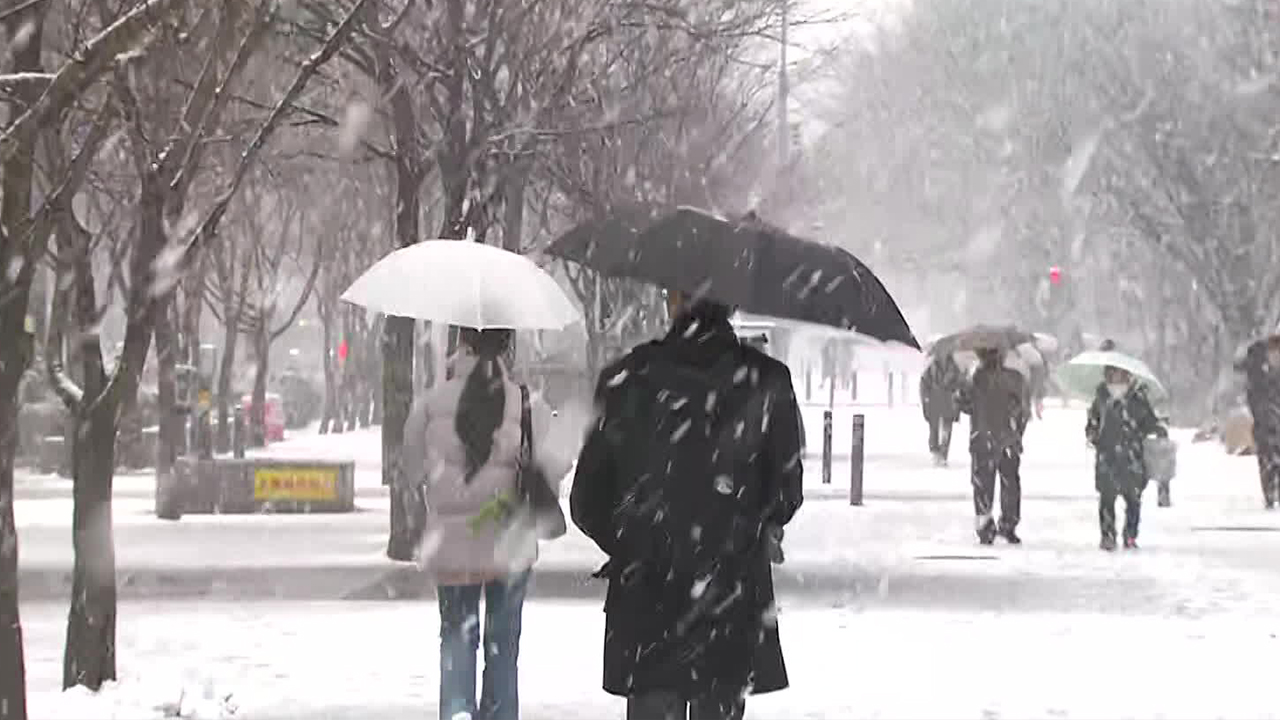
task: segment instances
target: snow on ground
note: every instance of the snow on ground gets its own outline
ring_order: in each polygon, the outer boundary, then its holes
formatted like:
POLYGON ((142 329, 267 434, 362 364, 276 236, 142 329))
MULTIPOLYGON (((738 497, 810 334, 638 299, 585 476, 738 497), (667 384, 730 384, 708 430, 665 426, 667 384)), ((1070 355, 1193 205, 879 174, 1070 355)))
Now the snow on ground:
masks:
MULTIPOLYGON (((837 457, 832 485, 822 486, 817 458, 806 460, 808 498, 784 540, 788 563, 776 571, 783 610, 782 631, 793 688, 751 702, 749 718, 1141 718, 1280 717, 1275 686, 1280 604, 1280 515, 1262 511, 1254 459, 1229 457, 1214 443, 1181 445, 1173 508, 1157 508, 1149 490, 1139 553, 1104 554, 1097 549, 1096 500, 1081 408, 1051 407, 1029 428, 1024 466, 1023 547, 978 547, 973 538, 965 426, 958 425, 949 469, 930 466, 918 406, 859 408, 867 417, 866 505, 857 509, 847 504, 848 463, 837 457)), ((121 684, 99 697, 57 694, 65 603, 50 597, 24 604, 33 717, 160 717, 159 706, 183 702, 208 718, 228 693, 239 718, 435 716, 436 620, 432 602, 266 602, 232 582, 210 600, 164 601, 125 599, 119 621, 121 684)), ((190 516, 175 524, 149 515, 150 479, 126 476, 120 484, 116 531, 122 576, 137 568, 256 568, 271 578, 306 564, 316 568, 290 582, 319 583, 349 564, 382 563, 386 505, 375 479, 362 485, 359 513, 327 516, 190 516)), ((521 661, 526 719, 621 717, 622 704, 598 691, 602 622, 598 586, 581 582, 601 558, 590 542, 574 532, 544 547, 526 617, 521 661)), ((54 481, 28 475, 20 485, 17 507, 24 574, 31 565, 69 568, 69 502, 54 481)), ((299 436, 266 451, 275 456, 349 457, 376 479, 377 429, 336 436, 299 436)), ((821 408, 805 406, 810 444, 821 446, 821 408)), ((836 407, 837 452, 846 437, 854 407, 836 407)))
MULTIPOLYGON (((747 717, 753 720, 872 718, 1275 718, 1275 658, 1280 646, 1276 616, 1200 619, 1097 613, 1081 615, 887 611, 832 608, 784 611, 780 624, 792 685, 790 690, 750 700, 747 717)), ((95 717, 161 717, 158 706, 176 704, 182 696, 213 699, 197 710, 215 711, 221 697, 243 718, 436 718, 437 618, 430 604, 185 604, 135 607, 119 630, 123 681, 100 698, 56 694, 61 616, 56 608, 27 613, 32 718, 48 720, 95 717)), ((521 656, 522 716, 528 720, 599 720, 622 717, 623 703, 599 690, 603 617, 597 604, 535 602, 526 607, 521 656)))

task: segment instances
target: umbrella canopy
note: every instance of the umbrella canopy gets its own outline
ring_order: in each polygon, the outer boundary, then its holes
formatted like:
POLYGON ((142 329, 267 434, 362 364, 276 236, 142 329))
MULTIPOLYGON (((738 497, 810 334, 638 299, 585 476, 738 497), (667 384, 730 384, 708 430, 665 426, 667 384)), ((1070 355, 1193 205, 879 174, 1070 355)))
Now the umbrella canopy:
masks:
POLYGON ((1128 355, 1114 351, 1085 351, 1058 369, 1057 375, 1061 389, 1084 398, 1091 398, 1095 395, 1098 385, 1104 381, 1104 368, 1108 366, 1118 367, 1127 371, 1138 381, 1145 385, 1153 401, 1167 397, 1167 392, 1160 381, 1145 363, 1128 355))
MULTIPOLYGON (((1017 371, 1027 380, 1031 380, 1037 372, 1046 373, 1046 362, 1037 349, 1027 343, 1022 343, 1013 348, 1003 350, 1004 354, 1001 362, 1002 366, 1017 371)), ((952 356, 957 364, 967 376, 971 377, 979 365, 980 361, 976 351, 967 349, 954 351, 952 356)), ((931 362, 943 356, 936 352, 931 350, 929 357, 931 362)))
POLYGON ((340 298, 345 301, 377 312, 479 329, 560 329, 579 320, 579 312, 552 276, 525 257, 496 247, 473 242, 452 240, 431 240, 397 250, 377 262, 355 281, 340 298))
POLYGON ((753 214, 733 222, 694 208, 681 208, 648 224, 643 231, 633 232, 644 216, 638 212, 619 219, 612 228, 599 222, 572 230, 552 243, 547 253, 611 276, 631 278, 697 296, 708 297, 751 313, 827 325, 857 332, 884 341, 898 342, 919 349, 919 345, 886 287, 860 260, 841 248, 797 237, 759 220, 753 214))
POLYGON ((971 352, 983 348, 991 348, 1007 351, 1012 350, 1023 344, 1029 344, 1032 348, 1036 348, 1036 337, 1030 333, 1022 331, 1011 325, 1003 326, 980 324, 941 338, 930 346, 929 353, 933 355, 950 354, 958 352, 971 352))

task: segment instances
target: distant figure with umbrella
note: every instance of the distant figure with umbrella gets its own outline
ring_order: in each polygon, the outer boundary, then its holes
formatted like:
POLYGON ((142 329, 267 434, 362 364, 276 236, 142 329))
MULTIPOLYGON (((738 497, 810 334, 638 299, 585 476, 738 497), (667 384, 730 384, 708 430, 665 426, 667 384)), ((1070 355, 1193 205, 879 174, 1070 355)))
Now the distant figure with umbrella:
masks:
POLYGON ((965 382, 964 374, 951 353, 941 355, 931 354, 927 365, 920 378, 920 397, 923 415, 929 426, 928 448, 937 466, 947 465, 953 425, 960 417, 959 397, 965 382))
POLYGON ((961 394, 960 409, 970 415, 971 476, 974 496, 975 527, 980 543, 990 546, 998 535, 1015 545, 1022 543, 1015 529, 1020 521, 1021 491, 1020 467, 1023 435, 1028 421, 1030 407, 1027 380, 1021 372, 1005 365, 1005 355, 1012 352, 1003 345, 977 342, 975 352, 980 360, 969 385, 961 394), (997 475, 1000 481, 1000 517, 997 523, 993 515, 997 475))
POLYGON ((1121 496, 1125 502, 1125 519, 1122 534, 1124 548, 1136 550, 1141 510, 1141 496, 1153 472, 1153 454, 1172 451, 1161 446, 1159 451, 1149 449, 1151 437, 1167 440, 1168 433, 1153 409, 1152 398, 1163 398, 1166 393, 1158 379, 1142 361, 1116 351, 1114 342, 1106 341, 1100 347, 1106 349, 1081 353, 1059 369, 1058 377, 1064 389, 1078 396, 1093 396, 1085 427, 1086 438, 1096 451, 1095 470, 1095 487, 1099 494, 1100 548, 1109 552, 1117 549, 1115 501, 1121 496))
POLYGON ((1121 367, 1110 365, 1104 367, 1104 381, 1097 386, 1095 399, 1090 407, 1086 427, 1086 438, 1096 450, 1095 486, 1099 494, 1099 518, 1102 550, 1116 550, 1116 524, 1115 503, 1118 496, 1125 500, 1125 520, 1123 530, 1123 544, 1126 549, 1136 549, 1140 518, 1141 497, 1148 480, 1144 441, 1149 434, 1167 438, 1167 432, 1158 419, 1147 396, 1145 386, 1135 382, 1133 374, 1121 367))
POLYGON ((571 493, 571 518, 610 558, 598 574, 608 579, 604 649, 604 690, 626 697, 629 720, 653 720, 691 717, 709 720, 742 720, 746 694, 778 691, 789 685, 777 628, 771 561, 782 561, 777 541, 803 501, 799 410, 787 366, 738 339, 729 321, 733 308, 711 299, 688 300, 675 290, 667 296, 675 321, 664 339, 640 346, 602 373, 595 391, 600 418, 581 451, 571 493))
POLYGON ((1246 378, 1246 400, 1253 418, 1253 434, 1265 507, 1269 510, 1275 510, 1280 501, 1280 335, 1273 335, 1250 345, 1243 360, 1237 364, 1237 369, 1244 371, 1246 378))
MULTIPOLYGON (((416 398, 404 426, 403 468, 393 487, 393 502, 409 506, 419 547, 416 560, 435 583, 440 622, 439 717, 518 718, 518 661, 523 602, 540 541, 562 536, 567 529, 556 491, 572 462, 552 439, 552 412, 522 385, 515 382, 506 361, 516 329, 560 329, 580 319, 577 311, 552 277, 522 256, 472 241, 427 241, 395 251, 371 267, 342 296, 345 301, 388 314, 459 326, 460 354, 454 361, 455 375, 416 398), (477 654, 481 641, 480 602, 484 597, 484 668, 481 695, 476 698, 477 654)), ((405 549, 392 547, 388 553, 398 560, 405 549)))

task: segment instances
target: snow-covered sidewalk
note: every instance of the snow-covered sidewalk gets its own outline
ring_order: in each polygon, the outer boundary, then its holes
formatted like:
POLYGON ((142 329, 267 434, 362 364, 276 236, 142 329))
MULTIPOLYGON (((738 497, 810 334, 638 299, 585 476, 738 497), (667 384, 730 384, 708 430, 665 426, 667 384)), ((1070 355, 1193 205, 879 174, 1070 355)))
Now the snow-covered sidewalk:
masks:
MULTIPOLYGON (((1273 658, 1280 649, 1280 515, 1261 510, 1254 459, 1227 457, 1216 444, 1182 445, 1172 508, 1157 508, 1150 491, 1142 525, 1142 551, 1107 554, 1097 550, 1096 499, 1079 409, 1054 409, 1029 429, 1024 466, 1023 547, 976 545, 962 425, 950 468, 933 468, 924 453, 917 407, 869 412, 865 507, 847 505, 847 465, 837 464, 834 484, 823 487, 817 462, 806 463, 808 501, 785 536, 787 563, 776 571, 793 690, 752 701, 749 718, 1143 718, 1278 717, 1273 658)), ((384 560, 386 496, 366 484, 359 513, 326 516, 190 516, 175 524, 153 519, 145 481, 125 479, 116 515, 123 598, 119 621, 121 685, 101 697, 56 694, 67 587, 37 585, 70 571, 69 501, 52 492, 30 492, 18 505, 33 717, 160 717, 159 705, 230 694, 240 717, 433 718, 438 667, 435 608, 422 594, 421 577, 384 560), (149 600, 139 596, 183 597, 185 602, 149 600), (341 597, 383 602, 333 602, 341 597)), ((621 703, 599 692, 602 587, 587 577, 602 558, 590 542, 572 529, 568 538, 544 546, 527 609, 522 657, 524 714, 528 720, 621 717, 621 703)), ((376 433, 355 433, 341 447, 376 477, 367 450, 376 433)), ((311 454, 322 441, 302 436, 270 452, 311 454)))
MULTIPOLYGON (((302 436, 270 448, 272 455, 351 457, 373 477, 359 489, 358 512, 342 515, 289 515, 187 516, 177 523, 153 517, 150 477, 120 477, 115 513, 119 571, 125 597, 277 598, 311 600, 419 595, 422 590, 413 570, 384 559, 388 500, 377 479, 376 429, 338 436, 302 436)), ((868 410, 868 458, 865 475, 865 507, 847 505, 849 464, 837 461, 832 485, 822 485, 819 461, 806 461, 807 503, 785 538, 788 563, 778 572, 781 591, 802 594, 863 594, 886 575, 937 571, 957 561, 918 559, 923 556, 980 554, 973 541, 967 459, 959 426, 951 468, 933 468, 921 445, 924 426, 915 407, 868 410)), ((1227 457, 1216 444, 1183 445, 1172 510, 1156 508, 1153 496, 1147 504, 1143 532, 1148 568, 1158 564, 1182 567, 1182 575, 1224 567, 1250 570, 1280 565, 1273 534, 1209 529, 1213 526, 1280 530, 1280 517, 1261 511, 1254 459, 1227 457), (1258 545, 1255 553, 1234 552, 1242 541, 1258 545)), ((1024 470, 1024 548, 1012 555, 997 547, 998 560, 964 572, 1019 573, 1026 567, 1050 569, 1044 583, 1064 582, 1076 564, 1096 565, 1096 509, 1090 455, 1080 439, 1083 418, 1078 409, 1052 409, 1029 429, 1024 470)), ((17 507, 23 594, 29 599, 62 599, 68 594, 71 556, 69 493, 58 491, 60 481, 26 477, 19 489, 17 507)), ((600 588, 586 579, 604 558, 588 540, 572 529, 567 538, 544 546, 536 592, 549 597, 595 597, 600 588)), ((836 415, 837 426, 852 415, 836 415)))
MULTIPOLYGON (((753 720, 872 718, 1277 718, 1274 658, 1280 650, 1280 620, 1274 615, 1237 613, 1194 619, 1102 609, 1086 614, 968 612, 946 609, 917 612, 841 607, 783 610, 780 625, 792 683, 791 690, 750 700, 747 717, 753 720)), ((122 683, 100 696, 58 693, 63 608, 28 609, 26 618, 32 717, 40 720, 163 717, 159 707, 183 702, 201 718, 213 717, 227 695, 237 718, 436 718, 438 619, 432 603, 292 603, 250 604, 184 603, 124 606, 118 631, 122 683)), ((599 691, 603 616, 597 603, 533 602, 526 606, 521 655, 522 716, 527 720, 603 720, 622 717, 622 702, 599 691)))

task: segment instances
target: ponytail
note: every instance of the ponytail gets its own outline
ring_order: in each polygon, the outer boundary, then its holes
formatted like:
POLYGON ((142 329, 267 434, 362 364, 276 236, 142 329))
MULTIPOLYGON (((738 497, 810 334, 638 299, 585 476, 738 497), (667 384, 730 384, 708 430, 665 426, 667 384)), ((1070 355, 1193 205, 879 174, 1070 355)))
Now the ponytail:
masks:
POLYGON ((478 361, 466 379, 460 395, 454 426, 465 451, 466 473, 463 480, 469 483, 477 472, 488 462, 493 449, 494 435, 504 422, 506 403, 505 378, 500 358, 510 346, 511 331, 462 329, 460 340, 477 356, 478 361))

